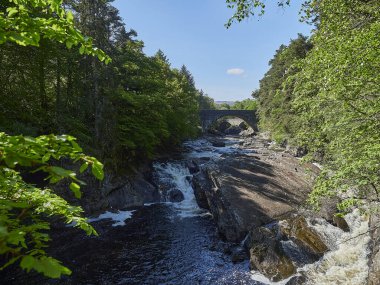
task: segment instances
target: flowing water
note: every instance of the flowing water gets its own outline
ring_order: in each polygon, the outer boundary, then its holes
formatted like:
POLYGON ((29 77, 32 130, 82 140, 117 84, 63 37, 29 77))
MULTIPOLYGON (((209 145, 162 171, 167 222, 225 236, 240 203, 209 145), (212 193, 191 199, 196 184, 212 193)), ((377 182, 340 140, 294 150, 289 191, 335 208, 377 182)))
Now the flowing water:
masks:
MULTIPOLYGON (((204 158, 204 163, 238 152, 249 154, 256 151, 241 148, 239 139, 226 139, 226 147, 214 147, 205 139, 184 143, 186 150, 182 160, 154 164, 156 183, 167 189, 179 189, 183 194, 183 201, 174 203, 166 202, 167 198, 163 192, 163 203, 150 204, 134 211, 107 212, 90 220, 99 233, 100 237, 85 237, 72 228, 54 237, 52 246, 55 250, 52 254, 57 257, 73 270, 73 274, 60 280, 47 280, 33 274, 27 277, 20 273, 5 277, 5 284, 171 284, 176 285, 185 284, 276 284, 281 285, 286 284, 289 279, 277 283, 273 283, 256 272, 250 272, 248 261, 235 264, 231 261, 230 250, 232 245, 221 240, 217 232, 215 224, 210 214, 198 207, 191 184, 191 176, 185 162, 195 158, 204 158)), ((350 216, 348 221, 354 232, 346 233, 321 220, 310 222, 312 227, 322 234, 331 251, 315 264, 307 265, 300 269, 298 274, 307 275, 309 284, 363 284, 367 267, 367 251, 368 235, 361 235, 360 238, 349 240, 353 236, 367 231, 367 224, 357 213, 350 216)))

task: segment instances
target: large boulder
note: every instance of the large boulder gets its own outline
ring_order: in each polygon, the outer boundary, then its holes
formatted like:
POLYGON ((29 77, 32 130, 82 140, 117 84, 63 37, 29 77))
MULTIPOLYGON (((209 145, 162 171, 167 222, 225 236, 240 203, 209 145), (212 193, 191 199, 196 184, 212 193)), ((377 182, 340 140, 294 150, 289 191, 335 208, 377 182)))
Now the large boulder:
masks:
POLYGON ((220 132, 224 133, 226 129, 227 129, 232 126, 231 125, 228 121, 224 120, 220 120, 222 121, 217 122, 215 129, 220 132))
POLYGON ((168 191, 167 197, 168 201, 173 202, 180 202, 184 200, 184 194, 178 189, 170 189, 172 190, 168 191))
POLYGON ((247 123, 243 121, 244 122, 242 122, 238 125, 241 130, 247 130, 249 127, 247 123))
POLYGON ((269 228, 261 227, 251 233, 251 238, 252 246, 250 249, 250 266, 252 270, 256 270, 260 272, 272 281, 276 282, 288 278, 296 272, 296 268, 290 258, 285 253, 280 244, 276 238, 276 233, 269 228))
POLYGON ((210 140, 210 141, 212 145, 212 146, 217 147, 225 147, 226 145, 224 141, 218 140, 216 139, 212 139, 214 140, 210 140))
POLYGON ((242 130, 239 126, 233 125, 231 126, 225 130, 224 131, 225 134, 230 135, 239 135, 239 134, 242 130))
POLYGON ((345 232, 350 232, 350 228, 347 222, 343 217, 339 216, 334 216, 333 219, 333 225, 337 226, 338 227, 344 231, 345 232))
POLYGON ((104 182, 101 192, 103 197, 103 202, 107 203, 107 207, 112 207, 110 208, 117 209, 132 208, 141 206, 145 203, 150 203, 160 201, 160 196, 156 187, 149 182, 144 179, 142 175, 137 175, 134 177, 107 177, 104 182))
POLYGON ((209 165, 193 177, 193 186, 194 192, 198 205, 202 208, 210 210, 211 213, 217 224, 219 232, 223 236, 229 241, 238 242, 242 240, 248 231, 246 227, 242 225, 238 215, 234 206, 230 204, 219 187, 218 180, 219 172, 215 170, 216 165, 214 164, 209 165))
POLYGON ((211 182, 205 174, 205 173, 204 169, 193 176, 192 182, 192 186, 194 191, 194 193, 198 206, 201 208, 209 210, 210 209, 206 194, 206 192, 212 191, 211 190, 211 186, 212 188, 211 182))
POLYGON ((190 174, 193 174, 199 172, 199 170, 200 170, 198 165, 196 161, 192 160, 186 162, 186 166, 189 170, 190 174))
POLYGON ((256 135, 255 134, 254 130, 250 127, 248 129, 241 131, 239 135, 244 137, 248 137, 256 135))
POLYGON ((256 154, 257 158, 246 156, 227 157, 216 162, 204 165, 202 171, 193 178, 194 192, 200 207, 209 209, 217 223, 220 233, 230 241, 237 242, 241 241, 250 229, 259 227, 295 211, 306 198, 311 188, 311 182, 302 167, 294 157, 281 157, 281 163, 277 161, 277 155, 269 160, 267 156, 256 154), (296 166, 299 170, 295 170, 296 166))
POLYGON ((308 224, 303 216, 297 216, 278 222, 274 222, 265 226, 251 230, 244 241, 244 247, 250 251, 250 262, 251 268, 260 272, 272 281, 277 281, 285 279, 289 277, 295 273, 297 267, 302 267, 306 264, 312 263, 318 260, 323 252, 327 252, 327 247, 319 236, 308 224))
POLYGON ((306 220, 303 216, 298 215, 291 218, 280 223, 280 233, 295 242, 298 246, 314 255, 318 257, 322 256, 329 249, 326 245, 322 240, 319 234, 313 229, 309 226, 306 220))

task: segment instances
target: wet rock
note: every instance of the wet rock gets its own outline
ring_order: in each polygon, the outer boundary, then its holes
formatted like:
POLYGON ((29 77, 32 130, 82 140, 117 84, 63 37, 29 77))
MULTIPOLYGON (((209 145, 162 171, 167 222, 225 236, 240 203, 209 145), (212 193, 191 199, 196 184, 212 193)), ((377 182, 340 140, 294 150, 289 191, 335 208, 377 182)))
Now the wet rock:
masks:
POLYGON ((211 141, 210 141, 213 146, 216 147, 223 147, 227 146, 225 144, 225 142, 217 140, 213 140, 211 141))
POLYGON ((202 157, 198 159, 202 161, 205 162, 209 161, 212 159, 209 157, 202 157))
POLYGON ((250 136, 254 136, 255 133, 253 129, 249 127, 248 129, 244 130, 239 133, 240 136, 248 137, 250 136))
POLYGON ((233 125, 231 126, 223 132, 226 134, 231 135, 237 135, 242 131, 240 127, 238 126, 233 125))
POLYGON ((206 192, 211 190, 211 184, 209 180, 205 175, 204 171, 202 171, 193 176, 192 184, 194 192, 195 197, 198 205, 201 208, 209 210, 209 206, 206 194, 206 192))
POLYGON ((115 209, 129 208, 141 206, 144 204, 143 197, 138 194, 133 188, 130 183, 126 183, 125 185, 119 188, 115 189, 106 197, 106 201, 108 202, 108 206, 115 209))
POLYGON ((251 240, 253 245, 250 250, 250 266, 252 270, 257 270, 263 274, 272 281, 279 281, 288 278, 296 272, 296 268, 289 257, 286 256, 283 250, 276 239, 276 234, 271 230, 265 227, 261 227, 251 233, 251 240))
POLYGON ((242 247, 238 246, 231 248, 231 261, 234 263, 242 262, 243 261, 247 259, 248 259, 248 255, 246 250, 242 247))
POLYGON ((135 192, 142 196, 143 198, 143 202, 146 203, 151 203, 160 201, 160 196, 157 187, 156 187, 142 177, 137 177, 132 180, 132 186, 135 192))
POLYGON ((216 129, 217 130, 220 132, 224 133, 226 129, 227 130, 230 126, 231 128, 231 124, 228 122, 224 120, 223 120, 217 124, 216 129))
POLYGON ((312 254, 320 257, 329 249, 322 240, 316 231, 309 226, 303 216, 297 216, 280 223, 280 232, 287 237, 292 240, 299 246, 312 254))
MULTIPOLYGON (((250 260, 251 268, 259 271, 268 278, 273 281, 277 281, 288 278, 296 272, 296 268, 304 266, 306 264, 313 263, 319 259, 319 255, 317 255, 304 245, 304 240, 297 241, 295 237, 292 236, 293 226, 288 220, 278 222, 274 222, 250 231, 243 243, 245 248, 250 250, 250 260)), ((299 222, 295 222, 296 226, 299 222)))
POLYGON ((195 177, 196 181, 194 191, 195 195, 200 206, 207 205, 207 209, 209 209, 213 216, 217 224, 219 233, 226 239, 233 242, 240 242, 248 232, 246 225, 243 225, 239 216, 236 212, 236 208, 226 199, 225 194, 219 183, 218 178, 221 173, 214 169, 215 165, 209 165, 203 172, 203 176, 195 177))
POLYGON ((244 122, 242 122, 238 125, 241 130, 247 130, 249 128, 248 124, 243 121, 244 122))
POLYGON ((160 200, 160 196, 157 190, 153 185, 141 178, 136 178, 131 181, 127 180, 122 185, 114 184, 105 184, 102 189, 104 197, 104 201, 106 201, 108 207, 115 209, 133 208, 141 206, 145 203, 150 203, 155 202, 160 200))
POLYGON ((333 223, 333 219, 335 215, 338 211, 337 204, 339 203, 339 199, 336 197, 329 197, 327 198, 322 198, 320 202, 321 206, 321 207, 318 213, 317 212, 318 216, 326 220, 330 223, 333 223))
POLYGON ((182 192, 178 189, 173 189, 168 192, 168 200, 171 202, 180 202, 184 200, 184 196, 182 192))
POLYGON ((193 160, 188 161, 186 162, 186 166, 189 170, 190 174, 193 174, 198 172, 199 171, 199 167, 197 163, 193 160))
POLYGON ((380 284, 380 227, 379 229, 380 221, 380 215, 378 212, 377 214, 373 214, 370 219, 370 223, 369 224, 371 232, 371 241, 370 243, 371 253, 369 257, 369 271, 367 284, 370 285, 376 285, 380 284))
POLYGON ((338 216, 334 216, 333 219, 333 224, 340 228, 341 229, 346 232, 349 232, 350 230, 349 226, 345 219, 342 217, 338 216))
POLYGON ((213 128, 211 128, 207 130, 208 133, 212 135, 221 136, 225 135, 224 134, 224 133, 213 128))

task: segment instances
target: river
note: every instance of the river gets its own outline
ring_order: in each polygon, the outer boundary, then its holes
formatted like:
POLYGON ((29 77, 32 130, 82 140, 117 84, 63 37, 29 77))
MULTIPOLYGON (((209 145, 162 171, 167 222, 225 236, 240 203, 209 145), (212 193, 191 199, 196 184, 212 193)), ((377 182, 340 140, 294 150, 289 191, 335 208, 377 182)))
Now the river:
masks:
MULTIPOLYGON (((154 164, 156 182, 161 188, 181 190, 184 200, 180 202, 168 202, 164 192, 161 203, 150 204, 133 211, 107 212, 90 220, 100 236, 87 237, 81 232, 69 226, 62 232, 53 231, 51 249, 51 254, 73 270, 73 274, 58 280, 48 280, 36 274, 25 275, 20 272, 6 275, 1 284, 147 284, 171 284, 175 285, 186 284, 249 284, 258 285, 263 284, 286 284, 287 280, 276 283, 272 283, 257 272, 250 272, 248 260, 234 264, 231 259, 231 251, 236 245, 221 240, 211 215, 197 206, 191 183, 191 175, 185 163, 194 158, 204 158, 204 164, 235 152, 253 153, 255 149, 241 148, 241 140, 233 138, 225 138, 226 147, 214 147, 205 139, 184 143, 185 150, 181 159, 163 162, 158 162, 154 164)), ((359 241, 353 241, 351 245, 338 244, 343 240, 352 237, 321 221, 313 225, 319 232, 323 233, 333 249, 326 258, 314 264, 306 266, 300 270, 310 277, 310 284, 361 284, 363 277, 359 273, 366 269, 366 245, 368 237, 364 236, 359 241), (333 280, 344 280, 344 275, 350 273, 356 283, 334 283, 333 280), (349 267, 348 258, 356 262, 349 272, 344 270, 349 267), (329 272, 332 267, 335 272, 329 272)), ((365 230, 365 223, 354 217, 347 220, 351 223, 356 223, 356 229, 365 230)))

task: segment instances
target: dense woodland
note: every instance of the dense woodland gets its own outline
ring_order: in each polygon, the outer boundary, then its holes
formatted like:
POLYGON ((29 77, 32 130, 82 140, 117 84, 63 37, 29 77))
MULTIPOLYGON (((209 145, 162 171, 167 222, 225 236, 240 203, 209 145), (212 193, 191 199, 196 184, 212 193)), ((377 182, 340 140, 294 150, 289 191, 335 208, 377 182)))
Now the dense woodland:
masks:
MULTIPOLYGON (((28 271, 33 269, 55 279, 71 271, 46 254, 44 249, 49 239, 47 232, 50 226, 46 216, 57 216, 67 223, 75 222, 76 226, 91 234, 97 234, 81 215, 81 208, 72 206, 48 188, 41 189, 24 181, 21 174, 27 169, 44 171, 51 185, 65 179, 71 182, 69 188, 78 199, 81 195, 80 187, 84 182, 77 179, 75 171, 56 166, 58 160, 72 161, 78 164, 78 173, 89 169, 97 179, 104 179, 103 165, 95 157, 104 163, 108 171, 124 171, 146 158, 197 135, 198 110, 215 108, 213 101, 196 88, 190 72, 184 66, 180 69, 171 68, 169 61, 161 51, 151 58, 143 54, 143 41, 137 40, 135 31, 126 29, 111 1, 103 0, 16 0, 0 0, 0 229, 0 269, 15 262, 28 271)), ((310 38, 300 35, 286 46, 281 46, 271 61, 269 70, 261 81, 259 90, 252 93, 255 99, 237 103, 231 108, 258 110, 262 130, 269 130, 275 140, 303 148, 311 160, 318 159, 324 167, 310 200, 316 206, 319 198, 345 193, 346 197, 341 204, 342 211, 359 204, 365 206, 380 200, 380 4, 378 0, 311 0, 304 3, 303 19, 316 27, 310 38)), ((229 7, 235 9, 235 14, 226 25, 264 11, 265 6, 260 0, 226 0, 229 7)), ((290 1, 280 1, 281 6, 290 1)))
POLYGON ((369 201, 380 202, 380 36, 380 2, 376 0, 315 0, 305 3, 303 11, 303 20, 316 27, 309 39, 301 35, 291 41, 289 45, 280 47, 271 61, 269 70, 260 82, 260 88, 252 94, 258 101, 258 111, 260 119, 261 129, 270 131, 276 142, 302 147, 308 154, 307 159, 320 161, 324 168, 316 183, 314 192, 309 201, 318 206, 319 197, 341 195, 345 198, 339 207, 344 211, 354 205, 361 205, 368 210, 369 201))
POLYGON ((82 209, 71 205, 49 188, 39 188, 22 180, 27 168, 44 173, 51 185, 65 179, 70 181, 70 189, 76 198, 81 198, 80 187, 85 183, 77 178, 76 172, 84 172, 88 167, 97 179, 104 178, 103 163, 107 172, 119 173, 128 172, 141 162, 151 158, 157 153, 171 149, 185 139, 195 137, 198 133, 198 109, 212 107, 212 100, 196 89, 194 79, 185 66, 179 69, 172 68, 163 52, 159 51, 152 58, 143 53, 144 42, 136 39, 137 34, 134 30, 127 31, 112 1, 97 0, 67 1, 45 0, 29 0, 11 1, 0 1, 0 98, 0 206, 0 269, 18 261, 26 271, 33 269, 50 277, 57 277, 71 272, 53 258, 46 256, 44 248, 49 239, 46 230, 50 227, 46 216, 58 216, 66 223, 73 223, 88 234, 97 234, 82 216, 82 209), (75 162, 78 167, 71 167, 69 161, 75 162))
POLYGON ((1 95, 0 129, 10 134, 21 134, 35 136, 43 134, 69 134, 75 137, 86 152, 96 156, 106 164, 107 168, 119 171, 148 157, 152 157, 156 152, 171 146, 197 134, 196 122, 199 105, 207 104, 208 98, 196 89, 192 76, 184 65, 180 70, 171 68, 170 63, 161 50, 153 57, 146 56, 142 51, 144 43, 136 38, 137 34, 134 30, 127 31, 112 1, 85 1, 66 1, 65 8, 73 12, 76 27, 86 35, 91 36, 96 47, 102 49, 112 60, 108 65, 91 56, 82 56, 76 47, 69 49, 64 45, 42 38, 38 47, 28 46, 21 46, 14 42, 9 42, 0 46, 0 63, 3 69, 0 75, 1 95))

